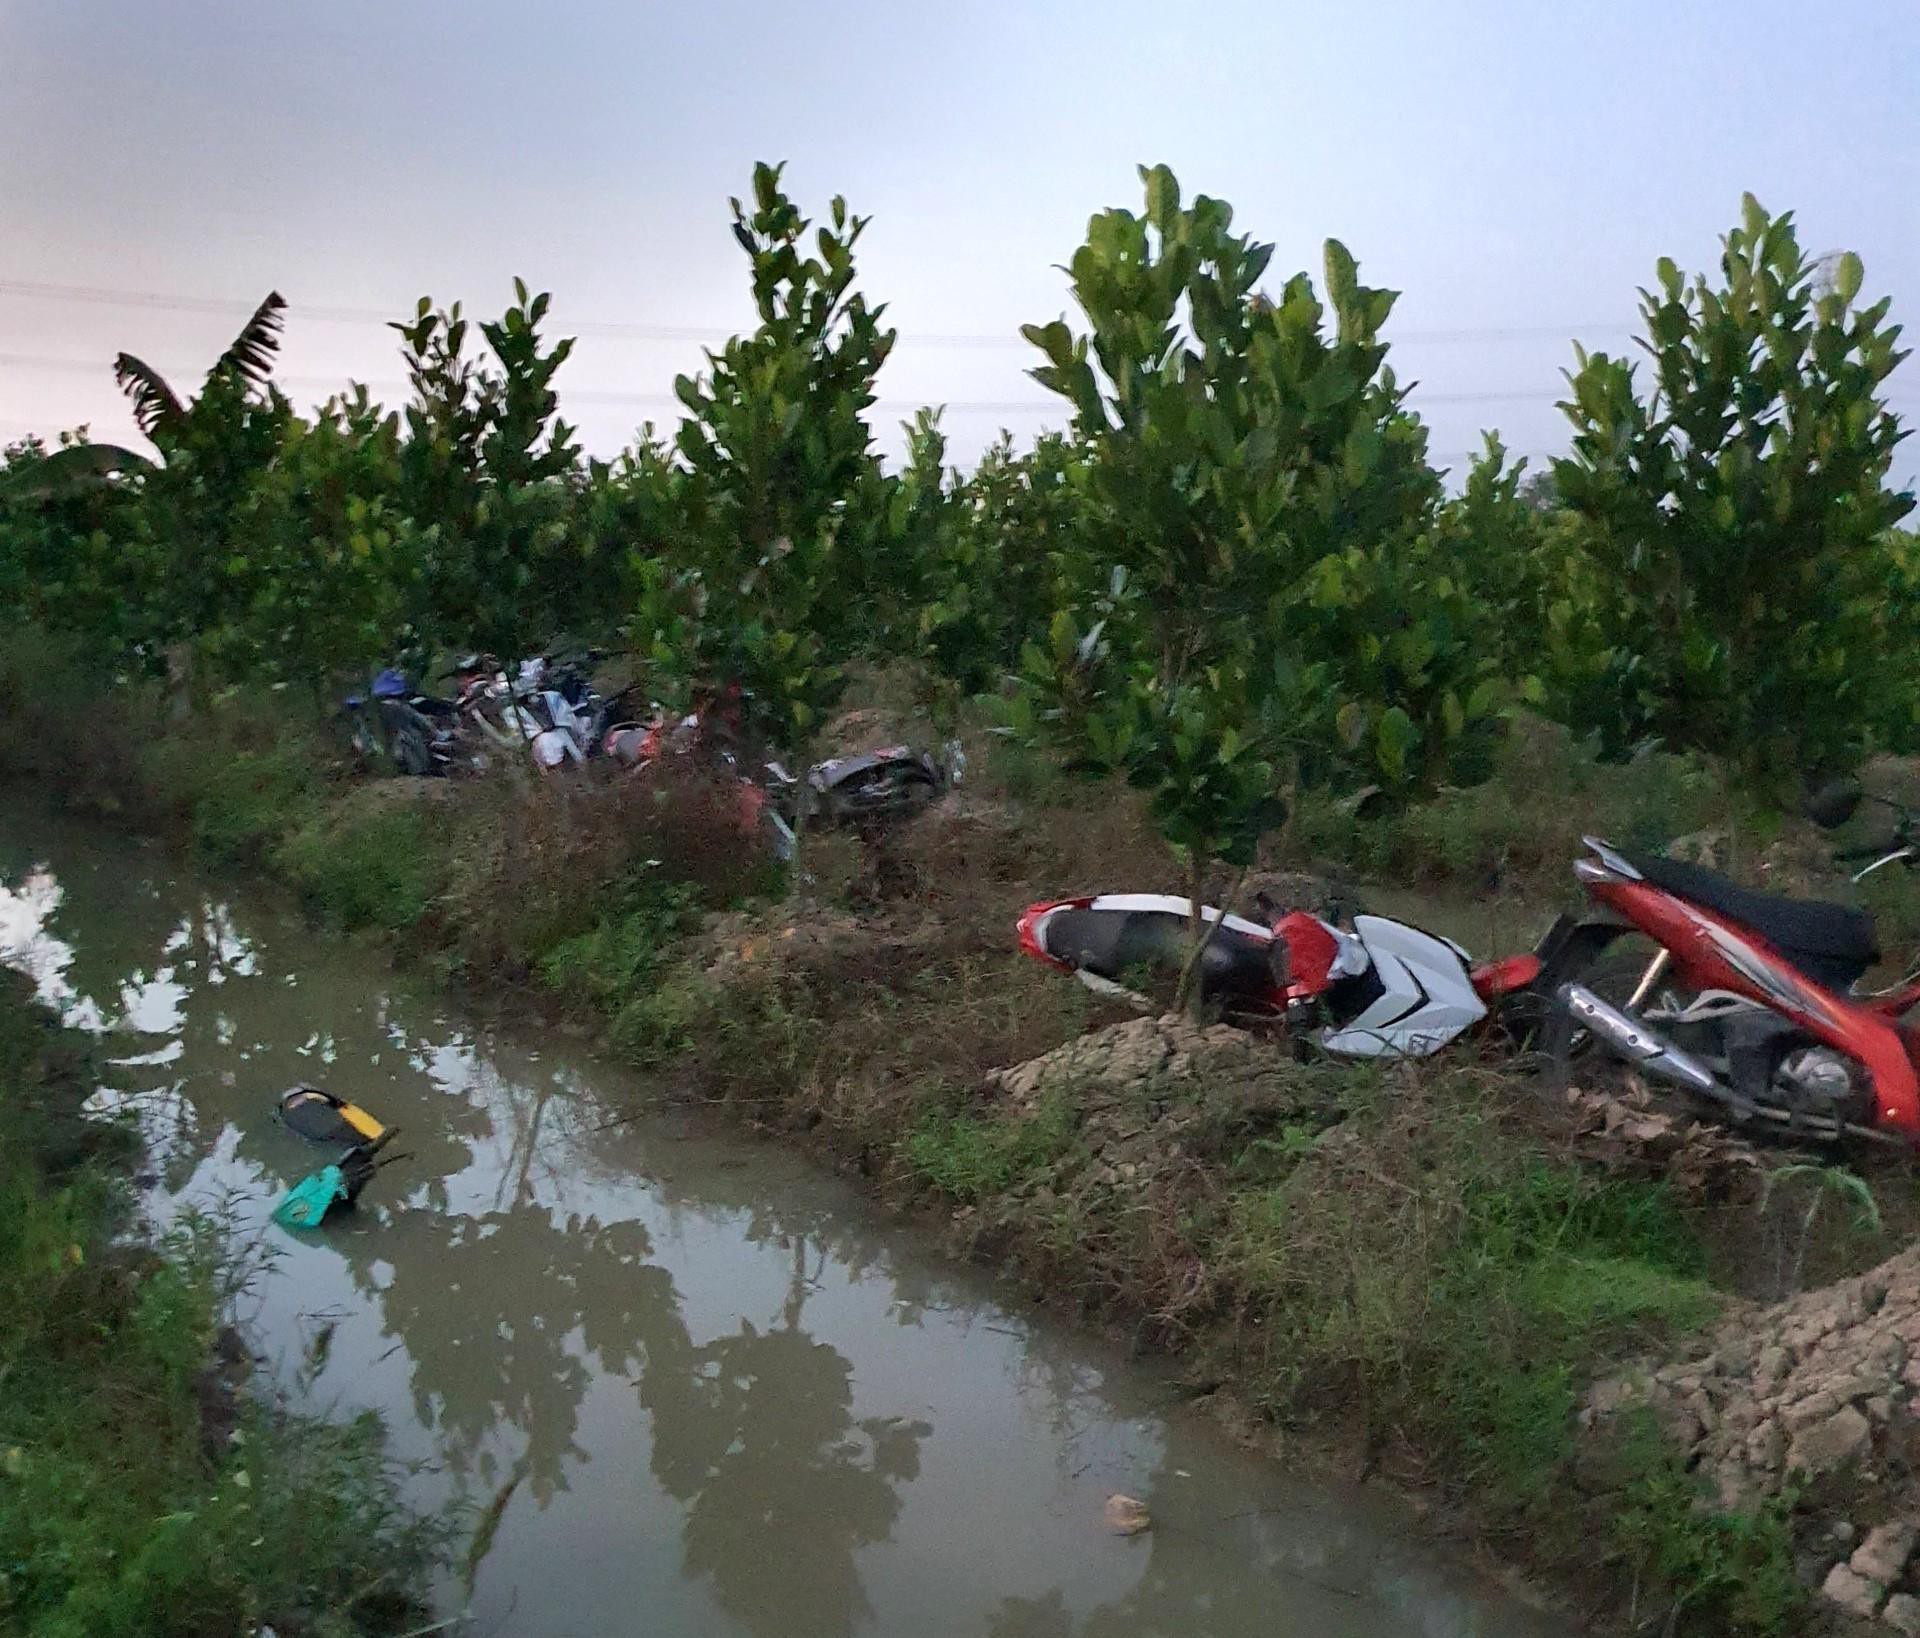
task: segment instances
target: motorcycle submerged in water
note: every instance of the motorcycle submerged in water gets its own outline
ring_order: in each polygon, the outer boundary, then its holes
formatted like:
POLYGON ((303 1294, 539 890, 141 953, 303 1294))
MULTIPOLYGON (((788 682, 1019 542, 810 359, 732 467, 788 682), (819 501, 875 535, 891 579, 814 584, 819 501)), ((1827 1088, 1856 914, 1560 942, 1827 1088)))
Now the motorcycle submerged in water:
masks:
MULTIPOLYGON (((1584 1039, 1602 1044, 1647 1077, 1688 1091, 1716 1105, 1723 1116, 1796 1137, 1827 1141, 1856 1136, 1920 1146, 1920 1030, 1901 1018, 1920 1001, 1920 968, 1880 992, 1861 992, 1859 982, 1880 957, 1873 918, 1857 907, 1751 890, 1698 865, 1630 852, 1591 837, 1574 873, 1603 916, 1572 928, 1552 977, 1562 1046, 1584 1039), (1650 954, 1621 963, 1614 947, 1623 939, 1652 944, 1650 954), (1611 964, 1617 993, 1609 997, 1600 974, 1611 964)), ((1904 805, 1876 797, 1896 815, 1893 836, 1877 846, 1836 851, 1838 863, 1863 863, 1853 882, 1888 866, 1920 864, 1920 830, 1904 805)), ((1830 829, 1845 822, 1863 799, 1855 786, 1821 792, 1808 805, 1808 816, 1830 829)))
MULTIPOLYGON (((1233 1022, 1277 1021, 1334 1057, 1426 1057, 1488 1020, 1507 1018, 1530 1025, 1536 1016, 1543 957, 1533 952, 1477 966, 1456 942, 1392 918, 1357 913, 1348 928, 1301 910, 1284 910, 1262 895, 1257 904, 1266 924, 1203 905, 1200 915, 1213 932, 1201 955, 1197 978, 1203 997, 1233 1022)), ((1152 1004, 1127 982, 1136 972, 1179 970, 1188 955, 1192 908, 1188 898, 1157 894, 1106 894, 1032 904, 1018 920, 1019 945, 1031 958, 1076 977, 1092 990, 1140 1005, 1152 1004)))

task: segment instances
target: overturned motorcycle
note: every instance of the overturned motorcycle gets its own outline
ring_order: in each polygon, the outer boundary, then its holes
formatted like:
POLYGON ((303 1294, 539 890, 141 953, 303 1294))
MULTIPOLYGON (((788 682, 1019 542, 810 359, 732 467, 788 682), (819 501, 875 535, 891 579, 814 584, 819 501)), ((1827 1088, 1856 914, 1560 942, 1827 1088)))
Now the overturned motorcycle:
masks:
POLYGON ((777 761, 766 764, 770 792, 790 814, 805 811, 810 823, 844 824, 857 827, 909 817, 928 806, 962 779, 965 759, 957 741, 946 746, 943 758, 903 744, 818 762, 798 780, 777 761))
MULTIPOLYGON (((1858 983, 1880 955, 1872 916, 1852 906, 1750 890, 1698 865, 1629 852, 1590 837, 1574 872, 1600 914, 1572 930, 1554 976, 1561 1045, 1597 1040, 1645 1075, 1707 1099, 1727 1118, 1794 1137, 1826 1141, 1855 1136, 1908 1145, 1920 1144, 1920 1030, 1902 1017, 1920 1002, 1920 969, 1882 991, 1862 992, 1858 983)), ((1883 844, 1835 853, 1836 861, 1866 862, 1854 881, 1892 864, 1920 864, 1920 830, 1908 809, 1880 797, 1895 814, 1895 833, 1883 844)), ((1863 798, 1843 788, 1809 803, 1809 816, 1831 828, 1845 822, 1863 798)))
MULTIPOLYGON (((1425 1057, 1472 1029, 1494 1020, 1529 1034, 1541 1015, 1540 981, 1568 927, 1559 922, 1538 951, 1478 965, 1453 941, 1388 917, 1358 914, 1348 929, 1299 909, 1284 911, 1262 895, 1257 903, 1267 925, 1205 905, 1200 912, 1210 934, 1196 974, 1203 999, 1234 1021, 1276 1020, 1326 1053, 1349 1058, 1425 1057)), ((1190 949, 1192 905, 1188 898, 1159 894, 1108 894, 1030 904, 1018 922, 1018 937, 1024 953, 1102 993, 1143 1007, 1153 1004, 1130 983, 1138 973, 1179 971, 1190 949)))

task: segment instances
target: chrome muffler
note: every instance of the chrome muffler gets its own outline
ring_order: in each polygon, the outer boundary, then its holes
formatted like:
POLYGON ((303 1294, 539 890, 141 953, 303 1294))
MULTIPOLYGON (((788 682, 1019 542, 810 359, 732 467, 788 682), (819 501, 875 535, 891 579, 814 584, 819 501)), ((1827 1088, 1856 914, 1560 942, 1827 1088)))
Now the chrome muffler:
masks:
POLYGON ((1642 1022, 1605 1001, 1583 986, 1570 983, 1562 985, 1556 995, 1576 1024, 1601 1039, 1636 1068, 1704 1095, 1725 1099, 1729 1094, 1704 1061, 1665 1039, 1642 1022))

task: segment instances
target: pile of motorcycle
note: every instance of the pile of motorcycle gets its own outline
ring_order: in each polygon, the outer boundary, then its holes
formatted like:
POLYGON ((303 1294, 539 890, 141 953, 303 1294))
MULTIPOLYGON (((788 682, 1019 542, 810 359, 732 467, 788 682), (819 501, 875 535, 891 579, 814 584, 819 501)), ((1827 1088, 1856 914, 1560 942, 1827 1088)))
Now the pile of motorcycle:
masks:
MULTIPOLYGON (((1165 894, 1114 893, 1030 904, 1016 926, 1022 951, 1103 995, 1145 1009, 1164 1004, 1142 988, 1184 968, 1196 928, 1208 934, 1195 970, 1201 998, 1226 1020, 1282 1034, 1299 1055, 1338 1059, 1427 1058, 1468 1034, 1493 1035, 1502 1047, 1531 1052, 1561 1085, 1577 1061, 1583 1074, 1620 1060, 1646 1081, 1745 1131, 1816 1146, 1861 1139, 1910 1151, 1920 1144, 1920 1029, 1905 1016, 1920 1003, 1920 964, 1881 990, 1862 987, 1880 955, 1872 917, 1855 906, 1753 890, 1696 864, 1624 850, 1590 836, 1572 870, 1589 903, 1585 914, 1558 918, 1533 950, 1477 965, 1455 941, 1392 918, 1361 914, 1332 920, 1258 899, 1259 920, 1224 911, 1165 894)), ((1809 799, 1806 815, 1824 829, 1839 829, 1867 802, 1892 814, 1891 836, 1833 852, 1854 883, 1890 866, 1920 866, 1920 824, 1905 805, 1842 781, 1809 799)))
POLYGON ((480 772, 508 758, 525 757, 543 773, 596 762, 642 778, 670 757, 696 760, 740 790, 742 827, 749 835, 763 832, 779 857, 789 857, 800 821, 865 828, 909 818, 962 779, 965 758, 957 741, 938 754, 903 744, 817 762, 797 776, 775 757, 748 754, 742 745, 738 686, 721 689, 698 710, 672 717, 635 683, 605 696, 594 688, 591 674, 607 656, 603 650, 586 649, 527 658, 509 670, 487 654, 466 654, 450 668, 451 695, 441 697, 416 688, 397 669, 382 670, 366 696, 355 694, 343 702, 355 749, 369 762, 384 760, 403 775, 428 778, 480 772))

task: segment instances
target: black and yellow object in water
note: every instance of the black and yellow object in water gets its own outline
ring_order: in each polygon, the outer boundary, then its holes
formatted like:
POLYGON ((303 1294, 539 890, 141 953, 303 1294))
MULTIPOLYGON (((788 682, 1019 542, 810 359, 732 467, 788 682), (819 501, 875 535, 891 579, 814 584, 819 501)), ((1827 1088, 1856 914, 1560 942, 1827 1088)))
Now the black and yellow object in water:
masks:
POLYGON ((378 1142, 389 1128, 360 1106, 317 1087, 297 1086, 284 1093, 279 1100, 278 1111, 283 1124, 300 1136, 319 1142, 355 1144, 378 1142))

